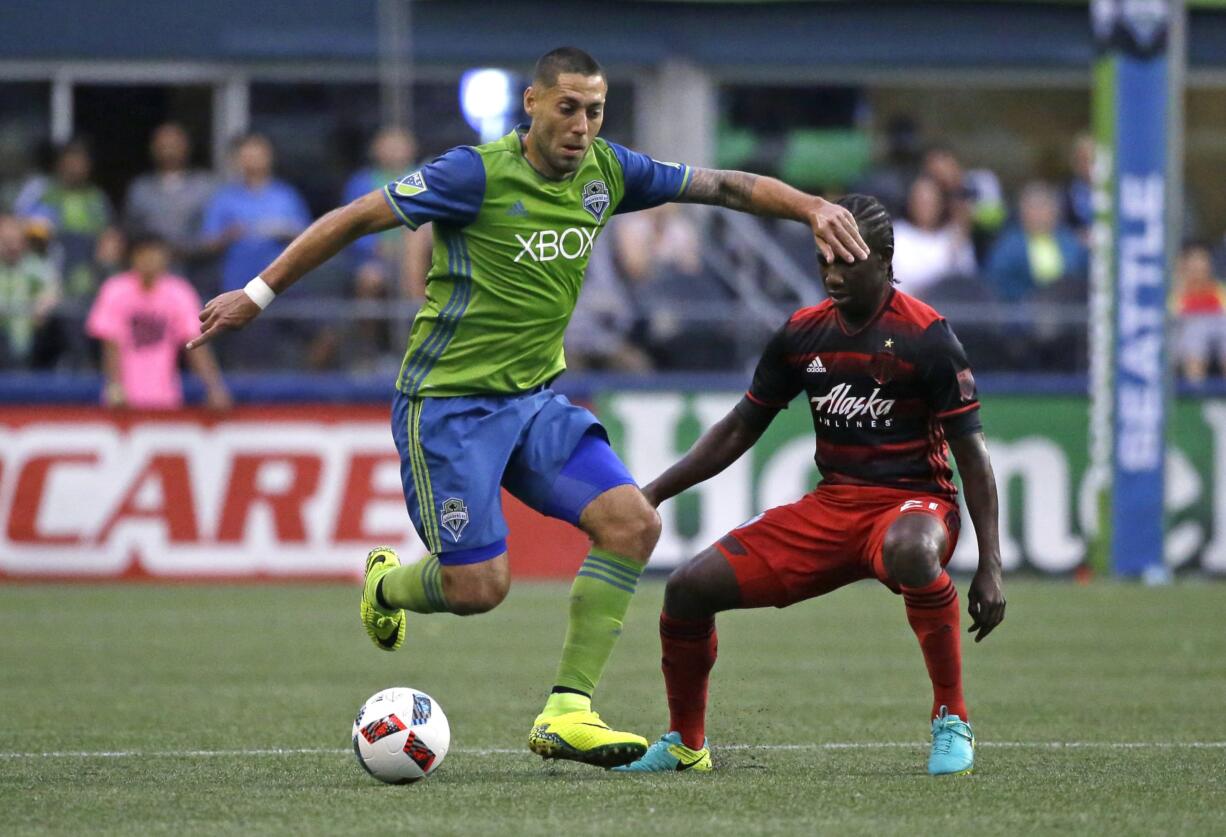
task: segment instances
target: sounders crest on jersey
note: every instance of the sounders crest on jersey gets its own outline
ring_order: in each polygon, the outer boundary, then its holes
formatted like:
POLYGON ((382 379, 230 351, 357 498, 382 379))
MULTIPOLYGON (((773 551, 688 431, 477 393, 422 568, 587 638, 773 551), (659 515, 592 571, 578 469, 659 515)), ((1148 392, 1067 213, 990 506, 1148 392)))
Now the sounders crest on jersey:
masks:
POLYGON ((594 218, 597 222, 601 221, 610 203, 610 198, 607 186, 602 180, 594 180, 584 184, 582 198, 583 206, 594 218))

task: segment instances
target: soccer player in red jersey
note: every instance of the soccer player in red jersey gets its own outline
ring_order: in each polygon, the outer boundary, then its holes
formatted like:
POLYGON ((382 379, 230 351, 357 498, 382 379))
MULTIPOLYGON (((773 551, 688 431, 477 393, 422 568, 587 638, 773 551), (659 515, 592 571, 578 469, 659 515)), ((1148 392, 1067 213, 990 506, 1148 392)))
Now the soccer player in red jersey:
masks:
POLYGON ((933 687, 931 775, 963 774, 972 771, 974 740, 963 695, 957 590, 944 569, 956 544, 961 521, 947 452, 955 456, 979 546, 979 566, 968 592, 970 630, 980 642, 1004 619, 999 551, 997 490, 981 426, 975 382, 963 349, 945 320, 934 309, 896 289, 892 273, 893 231, 888 213, 875 198, 854 194, 838 202, 852 212, 872 255, 858 264, 830 263, 823 272, 828 301, 796 312, 766 346, 747 395, 676 463, 643 490, 655 506, 722 471, 753 446, 777 413, 803 391, 812 411, 821 484, 796 502, 773 508, 734 530, 671 575, 659 624, 671 729, 642 758, 618 771, 711 770, 704 728, 709 673, 716 659, 715 613, 730 609, 788 605, 825 594, 857 580, 874 578, 903 597, 908 620, 917 637, 933 687))

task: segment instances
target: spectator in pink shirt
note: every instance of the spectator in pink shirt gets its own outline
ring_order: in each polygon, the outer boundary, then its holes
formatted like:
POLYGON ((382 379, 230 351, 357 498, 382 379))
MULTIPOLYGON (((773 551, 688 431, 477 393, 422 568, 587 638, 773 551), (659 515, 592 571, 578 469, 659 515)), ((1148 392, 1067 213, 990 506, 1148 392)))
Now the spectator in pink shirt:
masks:
MULTIPOLYGON (((200 334, 198 313, 201 308, 200 298, 186 279, 167 273, 171 249, 163 239, 151 236, 135 240, 130 249, 131 270, 108 278, 102 285, 86 323, 87 334, 103 342, 103 369, 106 383, 102 402, 111 407, 129 407, 139 409, 174 409, 183 406, 183 390, 177 360, 186 342, 200 334)), ((187 354, 188 363, 205 384, 209 408, 227 410, 232 403, 212 352, 197 350, 187 354)))

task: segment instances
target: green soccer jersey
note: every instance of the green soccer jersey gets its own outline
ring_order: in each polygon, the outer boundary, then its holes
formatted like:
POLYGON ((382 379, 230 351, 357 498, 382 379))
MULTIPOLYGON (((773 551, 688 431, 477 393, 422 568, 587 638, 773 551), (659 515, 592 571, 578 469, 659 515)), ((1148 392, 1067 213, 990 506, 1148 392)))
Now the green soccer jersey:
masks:
POLYGON ((401 221, 412 229, 432 221, 434 248, 424 304, 415 319, 397 382, 397 389, 412 396, 450 396, 524 392, 551 380, 564 370, 563 334, 575 307, 594 242, 612 214, 653 207, 678 197, 690 180, 688 166, 660 162, 599 138, 592 144, 576 174, 559 182, 542 177, 525 159, 519 129, 497 141, 476 147, 457 147, 384 189, 385 197, 401 221))

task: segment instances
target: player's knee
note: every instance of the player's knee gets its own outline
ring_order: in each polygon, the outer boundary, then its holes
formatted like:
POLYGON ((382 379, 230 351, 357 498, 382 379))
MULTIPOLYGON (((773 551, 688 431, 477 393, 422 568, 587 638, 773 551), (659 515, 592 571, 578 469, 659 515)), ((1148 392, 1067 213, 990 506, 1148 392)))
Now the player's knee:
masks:
POLYGON ((935 580, 941 573, 941 559, 944 545, 940 536, 930 528, 894 526, 888 533, 883 544, 883 558, 886 569, 892 579, 902 585, 910 587, 924 586, 935 580))
POLYGON ((692 563, 688 563, 677 568, 670 574, 666 586, 664 600, 664 612, 675 618, 694 618, 693 614, 702 609, 701 585, 692 569, 692 563))
POLYGON ((498 606, 505 598, 509 590, 509 577, 501 574, 459 579, 451 584, 444 583, 444 592, 449 612, 458 615, 473 615, 487 612, 498 606))
POLYGON ((661 533, 661 521, 659 515, 640 494, 635 502, 628 502, 615 514, 606 518, 592 535, 596 546, 620 556, 646 563, 655 547, 661 533))
POLYGON ((662 532, 662 521, 658 511, 644 500, 645 510, 637 517, 637 524, 636 537, 639 543, 642 559, 645 563, 653 552, 662 532))
POLYGON ((457 615, 474 615, 487 612, 495 608, 505 599, 507 589, 485 585, 477 588, 467 589, 448 598, 449 611, 457 615))
POLYGON ((673 618, 697 620, 709 618, 719 612, 739 607, 740 593, 731 570, 722 555, 712 548, 673 571, 667 582, 664 600, 664 612, 673 618))

